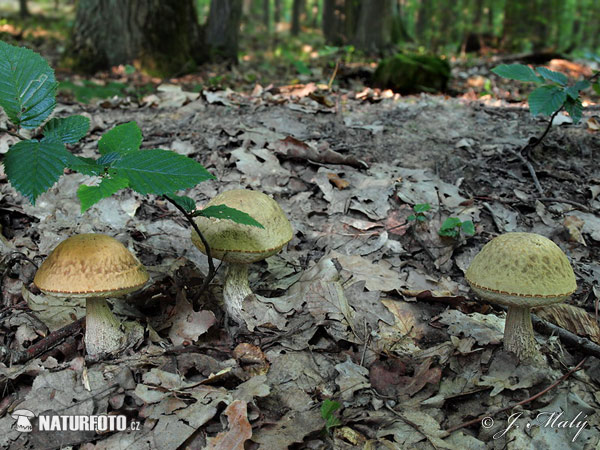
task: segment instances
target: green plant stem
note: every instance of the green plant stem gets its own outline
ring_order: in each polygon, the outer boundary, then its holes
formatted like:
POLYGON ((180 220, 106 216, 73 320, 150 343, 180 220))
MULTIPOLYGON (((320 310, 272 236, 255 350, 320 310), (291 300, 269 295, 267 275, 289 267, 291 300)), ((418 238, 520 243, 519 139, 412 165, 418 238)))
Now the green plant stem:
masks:
MULTIPOLYGON (((191 226, 196 232, 200 238, 205 248, 205 251, 208 259, 209 271, 200 290, 200 293, 205 292, 216 273, 210 247, 208 243, 193 219, 193 216, 187 212, 187 211, 168 196, 166 194, 164 198, 182 213, 191 226)), ((197 295, 192 300, 193 307, 197 310, 199 295, 197 295)))

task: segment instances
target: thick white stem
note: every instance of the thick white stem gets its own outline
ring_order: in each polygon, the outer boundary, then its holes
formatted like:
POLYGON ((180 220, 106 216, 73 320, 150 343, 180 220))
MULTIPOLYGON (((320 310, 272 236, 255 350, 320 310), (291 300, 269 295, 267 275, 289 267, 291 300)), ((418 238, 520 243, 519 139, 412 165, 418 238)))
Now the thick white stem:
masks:
POLYGON ((88 298, 86 301, 86 323, 85 342, 87 354, 91 356, 96 356, 106 353, 110 354, 117 353, 121 348, 125 340, 125 335, 120 328, 120 323, 113 314, 104 298, 88 298))
POLYGON ((530 311, 530 307, 509 306, 505 323, 504 338, 504 349, 512 352, 516 354, 520 361, 533 364, 541 364, 545 363, 545 359, 539 350, 535 340, 530 311))
POLYGON ((239 324, 243 324, 244 320, 242 314, 242 303, 247 296, 252 294, 248 280, 248 264, 228 263, 223 289, 224 305, 227 315, 239 324))

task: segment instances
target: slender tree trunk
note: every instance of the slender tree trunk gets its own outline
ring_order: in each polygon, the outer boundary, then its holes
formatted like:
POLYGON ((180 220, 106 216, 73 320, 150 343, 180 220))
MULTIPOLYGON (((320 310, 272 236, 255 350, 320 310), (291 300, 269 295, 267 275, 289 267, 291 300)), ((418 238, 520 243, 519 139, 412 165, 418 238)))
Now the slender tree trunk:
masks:
POLYGON ((269 34, 271 25, 270 20, 270 0, 263 0, 263 22, 265 29, 269 34))
POLYGON ((19 0, 19 14, 21 18, 24 18, 29 16, 30 14, 27 4, 27 0, 19 0))
POLYGON ((281 22, 281 0, 274 0, 274 20, 275 26, 277 29, 277 25, 281 22))
POLYGON ((293 0, 292 13, 291 35, 296 36, 299 34, 301 25, 302 13, 304 9, 305 4, 305 0, 293 0))
POLYGON ((211 0, 211 4, 209 16, 206 27, 205 37, 205 41, 210 53, 209 58, 212 60, 226 60, 237 64, 238 41, 239 27, 242 11, 242 4, 241 0, 211 0))
POLYGON ((416 34, 418 41, 428 46, 430 40, 429 37, 429 29, 431 18, 432 18, 433 8, 432 0, 421 0, 421 4, 418 13, 417 21, 416 26, 416 34))
POLYGON ((136 62, 139 68, 159 77, 191 70, 200 54, 199 30, 194 0, 78 0, 76 18, 66 56, 76 68, 90 73, 116 65, 136 62))

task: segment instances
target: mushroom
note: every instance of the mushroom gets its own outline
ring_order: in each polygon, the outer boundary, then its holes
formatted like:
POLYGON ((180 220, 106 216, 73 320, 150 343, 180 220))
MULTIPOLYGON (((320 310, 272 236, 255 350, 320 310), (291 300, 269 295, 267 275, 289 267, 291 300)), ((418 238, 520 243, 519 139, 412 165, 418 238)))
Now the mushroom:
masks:
POLYGON ((521 361, 533 363, 543 363, 544 359, 538 349, 534 336, 530 313, 531 307, 540 307, 560 302, 568 298, 577 288, 574 272, 567 257, 557 245, 546 237, 533 233, 515 232, 501 235, 489 241, 475 257, 466 272, 466 279, 475 293, 480 297, 493 303, 508 306, 504 335, 504 348, 516 354, 521 361))
MULTIPOLYGON (((205 207, 223 205, 245 212, 261 224, 263 228, 239 224, 229 220, 201 217, 194 219, 210 248, 212 256, 227 263, 227 272, 225 278, 223 292, 225 311, 238 324, 243 323, 242 310, 242 302, 247 296, 252 294, 248 280, 248 264, 263 260, 279 252, 292 238, 293 232, 290 222, 277 202, 267 195, 257 191, 239 189, 227 191, 218 195, 208 202, 205 207)), ((198 233, 192 230, 192 242, 201 252, 207 253, 198 233)))
POLYGON ((35 417, 34 413, 28 410, 23 409, 19 410, 15 410, 11 415, 13 419, 17 420, 16 425, 16 430, 20 432, 31 432, 33 428, 30 419, 35 417))
POLYGON ((86 300, 86 321, 85 342, 87 354, 93 357, 103 354, 119 352, 127 335, 121 330, 120 323, 111 312, 105 299, 111 297, 119 297, 140 289, 149 279, 147 271, 137 258, 122 244, 112 237, 101 234, 79 234, 66 239, 57 246, 46 259, 36 273, 34 283, 43 293, 64 298, 77 298, 86 300))

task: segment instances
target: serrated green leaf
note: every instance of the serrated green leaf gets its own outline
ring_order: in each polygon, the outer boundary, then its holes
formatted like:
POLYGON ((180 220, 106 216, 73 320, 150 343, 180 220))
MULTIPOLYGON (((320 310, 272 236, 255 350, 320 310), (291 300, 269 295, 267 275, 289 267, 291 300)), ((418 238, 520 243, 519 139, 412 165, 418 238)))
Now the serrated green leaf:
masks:
POLYGON ((103 178, 98 186, 93 186, 81 185, 78 189, 77 194, 81 204, 81 212, 83 213, 96 203, 103 199, 111 196, 118 191, 127 187, 128 185, 128 180, 124 178, 116 177, 112 178, 103 178))
POLYGON ((536 72, 540 75, 545 79, 559 84, 562 86, 566 85, 569 79, 563 74, 559 72, 553 71, 544 67, 536 67, 536 72))
POLYGON ((187 196, 182 196, 171 194, 167 196, 187 212, 190 213, 196 210, 196 205, 195 201, 191 198, 187 196))
POLYGON ((564 103, 567 97, 565 90, 556 86, 545 85, 538 88, 531 92, 528 99, 531 114, 535 116, 540 113, 550 115, 561 107, 564 103))
POLYGON ((3 162, 7 177, 14 188, 34 204, 38 196, 46 191, 55 184, 63 173, 68 161, 72 159, 73 155, 67 151, 62 143, 52 140, 39 141, 35 140, 29 140, 19 142, 12 146, 6 154, 3 162))
POLYGON ((89 119, 80 115, 75 115, 64 118, 52 118, 44 127, 43 132, 45 137, 51 138, 55 138, 65 144, 73 144, 77 142, 86 135, 89 129, 90 123, 89 119))
POLYGON ((342 406, 339 402, 331 400, 327 398, 322 402, 321 406, 320 411, 321 409, 321 415, 323 419, 327 419, 329 417, 337 410, 342 406))
POLYGON ((99 141, 98 146, 100 154, 103 155, 110 153, 116 153, 123 154, 132 151, 139 150, 142 142, 142 134, 136 122, 132 121, 117 126, 105 133, 99 141))
POLYGON ((226 219, 244 225, 254 226, 262 229, 264 226, 254 219, 248 214, 242 211, 222 205, 214 205, 205 208, 197 212, 196 215, 206 217, 211 217, 221 219, 226 219))
POLYGON ((53 71, 45 60, 38 54, 27 48, 12 46, 0 40, 0 105, 5 111, 10 120, 18 127, 32 129, 42 124, 56 107, 55 93, 57 85, 53 71))
POLYGON ((68 162, 68 167, 70 169, 83 174, 93 176, 98 176, 104 174, 104 166, 97 163, 97 161, 92 158, 88 158, 84 157, 74 156, 74 159, 68 162))
POLYGON ((592 85, 593 90, 599 95, 600 95, 600 82, 597 82, 592 85))
POLYGON ((590 86, 590 82, 586 80, 580 80, 572 86, 570 86, 566 89, 566 93, 570 98, 574 100, 578 98, 579 96, 579 92, 582 90, 586 89, 590 86))
POLYGON ((525 65, 519 64, 512 64, 508 65, 505 64, 494 67, 491 71, 496 74, 505 78, 512 79, 520 81, 541 83, 543 79, 537 75, 531 67, 525 65))
POLYGON ((453 229, 456 227, 461 225, 461 221, 459 218, 453 217, 448 217, 443 223, 440 228, 440 230, 444 230, 453 229))
POLYGON ((430 210, 431 209, 431 205, 429 203, 426 203, 422 204, 416 204, 413 208, 414 211, 418 213, 422 213, 430 210))
POLYGON ((129 187, 142 194, 152 194, 161 195, 192 187, 199 183, 215 177, 206 170, 203 166, 192 159, 169 150, 153 149, 126 153, 118 160, 113 163, 111 167, 118 175, 129 179, 129 187))
POLYGON ((575 124, 581 120, 583 112, 583 107, 581 99, 577 98, 574 100, 569 97, 565 103, 565 109, 569 114, 575 124))
POLYGON ((417 219, 417 216, 414 214, 412 214, 407 217, 407 221, 412 221, 417 219))
POLYGON ((111 152, 113 153, 108 153, 102 156, 97 160, 97 164, 103 165, 104 166, 108 166, 112 164, 115 161, 121 158, 122 154, 115 152, 111 152))
POLYGON ((475 234, 475 228, 473 222, 470 220, 468 220, 461 223, 461 229, 465 235, 467 235, 471 236, 475 234))

